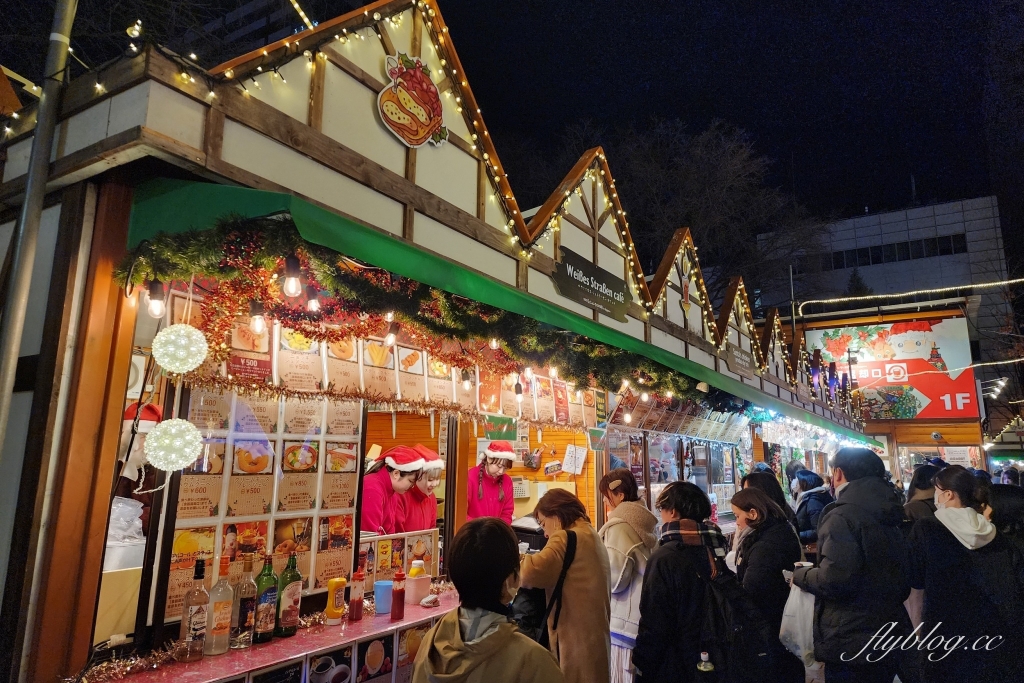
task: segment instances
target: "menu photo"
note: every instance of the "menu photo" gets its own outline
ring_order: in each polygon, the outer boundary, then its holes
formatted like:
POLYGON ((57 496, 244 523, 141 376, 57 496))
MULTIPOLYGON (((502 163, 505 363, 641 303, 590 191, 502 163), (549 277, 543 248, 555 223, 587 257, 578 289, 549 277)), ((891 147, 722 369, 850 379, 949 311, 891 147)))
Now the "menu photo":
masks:
POLYGON ((383 682, 392 680, 394 644, 394 631, 386 634, 357 644, 357 665, 359 666, 356 677, 356 683, 369 683, 375 681, 383 682))
POLYGON ((327 343, 327 365, 328 381, 336 391, 359 391, 361 386, 358 351, 358 342, 353 338, 327 343))
POLYGON ((317 545, 316 578, 314 588, 326 588, 329 579, 342 577, 350 580, 352 568, 354 529, 354 514, 347 513, 342 515, 321 516, 318 522, 317 545))
POLYGON ((505 416, 516 417, 519 415, 519 410, 520 404, 517 399, 515 388, 518 378, 517 374, 513 373, 509 373, 501 378, 500 397, 501 411, 505 416))
POLYGON ((165 621, 175 621, 181 619, 184 600, 184 596, 192 589, 195 563, 203 560, 208 564, 204 582, 208 590, 212 586, 215 573, 212 568, 215 547, 216 527, 212 526, 197 527, 174 529, 170 558, 167 594, 165 605, 165 621))
POLYGON ((326 509, 351 509, 355 507, 358 479, 357 473, 359 444, 351 442, 326 442, 325 447, 325 472, 323 478, 321 497, 321 508, 326 509))
POLYGON ((551 381, 553 394, 555 422, 559 424, 569 424, 569 406, 568 387, 564 380, 555 379, 551 381))
POLYGON ((537 419, 546 422, 555 422, 555 397, 551 379, 546 377, 539 377, 535 377, 536 389, 536 401, 537 419))
POLYGON ((583 421, 587 426, 594 427, 598 426, 597 405, 597 391, 593 389, 587 389, 583 391, 582 399, 583 409, 583 421))
POLYGON ((201 430, 228 430, 230 423, 230 412, 231 394, 192 389, 190 393, 188 415, 188 420, 201 430))
POLYGON ((377 581, 391 580, 398 569, 404 568, 405 547, 404 538, 382 539, 376 541, 376 567, 375 572, 377 581))
POLYGON ((357 558, 357 571, 362 571, 365 577, 364 584, 364 591, 366 595, 372 595, 373 589, 373 585, 376 579, 375 571, 376 567, 375 562, 375 556, 376 541, 362 541, 359 545, 359 552, 357 558))
POLYGON ((320 441, 287 441, 283 443, 281 463, 282 474, 278 486, 276 511, 281 512, 301 511, 314 509, 316 505, 318 464, 320 459, 320 441))
POLYGON ((244 559, 246 554, 251 554, 253 561, 253 577, 261 571, 267 546, 268 519, 254 521, 225 523, 222 530, 220 556, 230 558, 229 582, 233 584, 238 582, 244 569, 244 559))
POLYGON ((569 420, 569 424, 579 424, 584 423, 584 408, 583 403, 585 394, 584 390, 573 387, 568 387, 568 398, 569 420))
POLYGON ((405 540, 405 551, 406 563, 405 570, 407 575, 412 566, 412 562, 416 560, 422 560, 427 571, 432 575, 436 575, 436 569, 433 562, 437 559, 434 550, 436 545, 435 540, 436 533, 424 533, 426 534, 410 535, 405 540))
POLYGON ((297 331, 282 326, 277 360, 278 374, 281 385, 289 389, 308 391, 317 391, 323 387, 323 371, 319 343, 306 337, 297 331))
POLYGON ((371 394, 380 394, 389 398, 394 396, 397 390, 395 365, 395 347, 386 345, 382 340, 367 339, 361 342, 363 367, 363 379, 364 389, 371 394))
POLYGON ((266 399, 249 396, 239 395, 236 399, 234 422, 234 431, 247 434, 258 434, 270 436, 277 434, 279 415, 279 403, 277 399, 266 399))
POLYGON ((177 519, 218 517, 222 492, 223 470, 226 451, 226 439, 222 437, 209 437, 204 439, 201 455, 196 462, 183 470, 180 482, 177 504, 177 519))
POLYGON ((451 366, 436 358, 428 356, 427 367, 427 378, 428 394, 431 401, 435 400, 447 402, 454 402, 454 389, 451 366))
POLYGON ((354 648, 350 645, 345 647, 330 651, 317 653, 309 656, 308 675, 308 683, 351 683, 354 648))
POLYGON ((395 672, 395 683, 411 683, 413 666, 419 648, 431 626, 429 621, 397 631, 398 651, 395 672))
POLYGON ((227 516, 244 516, 270 513, 274 482, 273 472, 275 457, 275 442, 264 440, 236 440, 233 445, 232 466, 226 512, 227 516))
POLYGON ((266 324, 261 331, 253 330, 249 317, 239 317, 234 321, 230 337, 230 352, 227 366, 228 374, 237 379, 243 379, 261 384, 268 383, 272 378, 272 364, 270 348, 271 330, 266 324))
POLYGON ((500 376, 490 371, 480 368, 479 379, 479 395, 480 411, 487 413, 500 413, 502 393, 502 380, 500 376))
POLYGON ((303 517, 294 519, 275 519, 273 526, 273 565, 275 573, 279 575, 286 567, 290 553, 295 552, 297 556, 297 567, 303 578, 304 588, 308 588, 311 583, 309 579, 314 522, 312 517, 303 517))
POLYGON ((399 388, 403 399, 410 401, 421 401, 426 400, 426 380, 425 376, 426 354, 424 350, 415 349, 398 346, 399 388))

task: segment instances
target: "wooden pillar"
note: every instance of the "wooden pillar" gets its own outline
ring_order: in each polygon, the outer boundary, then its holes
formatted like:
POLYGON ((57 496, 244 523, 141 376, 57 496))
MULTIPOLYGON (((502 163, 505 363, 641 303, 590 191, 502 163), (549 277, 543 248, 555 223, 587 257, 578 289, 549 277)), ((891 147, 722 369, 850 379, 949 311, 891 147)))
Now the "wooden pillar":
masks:
POLYGON ((28 666, 34 680, 44 681, 74 674, 86 664, 90 651, 113 480, 138 299, 127 299, 112 278, 116 266, 125 253, 133 190, 125 174, 113 173, 100 186, 91 251, 74 358, 74 372, 68 390, 68 402, 53 483, 54 506, 40 566, 36 626, 28 636, 31 648, 28 666))
POLYGON ((752 458, 753 462, 764 462, 764 443, 761 437, 757 435, 755 426, 751 426, 752 440, 752 458))

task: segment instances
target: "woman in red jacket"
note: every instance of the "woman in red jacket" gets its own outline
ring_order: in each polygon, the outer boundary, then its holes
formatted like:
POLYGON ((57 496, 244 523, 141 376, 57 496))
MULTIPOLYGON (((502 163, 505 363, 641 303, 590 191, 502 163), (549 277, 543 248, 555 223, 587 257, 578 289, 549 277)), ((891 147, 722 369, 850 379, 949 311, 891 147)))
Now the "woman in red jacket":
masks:
POLYGON ((406 493, 395 497, 396 528, 398 533, 428 530, 436 527, 438 502, 433 492, 441 480, 441 473, 446 465, 437 453, 418 443, 413 449, 420 454, 424 461, 423 467, 418 476, 415 485, 406 493))
POLYGON ((413 488, 424 462, 421 454, 408 446, 396 446, 378 458, 370 467, 364 478, 361 506, 360 531, 382 534, 396 534, 396 498, 413 488))
POLYGON ((471 520, 480 517, 498 517, 511 525, 514 510, 513 489, 511 480, 505 473, 511 467, 515 457, 512 445, 507 441, 493 441, 489 445, 480 464, 468 471, 468 506, 467 519, 471 520))

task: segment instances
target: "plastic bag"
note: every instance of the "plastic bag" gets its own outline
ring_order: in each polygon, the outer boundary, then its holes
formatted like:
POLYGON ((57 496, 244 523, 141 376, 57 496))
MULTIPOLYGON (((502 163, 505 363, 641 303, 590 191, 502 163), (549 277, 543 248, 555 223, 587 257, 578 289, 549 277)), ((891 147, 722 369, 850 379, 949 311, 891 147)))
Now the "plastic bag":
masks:
POLYGON ((779 639, 785 647, 802 661, 805 666, 810 667, 815 663, 813 636, 814 607, 815 599, 814 595, 803 590, 794 584, 784 610, 779 639))
POLYGON ((144 505, 139 501, 118 496, 113 499, 107 534, 107 543, 117 543, 145 541, 142 526, 141 517, 144 505))

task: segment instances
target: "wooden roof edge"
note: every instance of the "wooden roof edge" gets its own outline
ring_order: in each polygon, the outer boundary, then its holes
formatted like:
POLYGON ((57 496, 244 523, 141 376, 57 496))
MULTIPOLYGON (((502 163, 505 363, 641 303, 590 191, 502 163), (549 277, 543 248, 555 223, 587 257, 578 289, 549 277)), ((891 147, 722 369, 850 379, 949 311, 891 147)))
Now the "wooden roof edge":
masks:
POLYGON ((598 146, 583 153, 579 159, 541 206, 537 212, 526 226, 527 244, 532 243, 543 231, 545 227, 554 216, 563 202, 571 195, 572 191, 582 180, 590 167, 599 154, 603 154, 602 148, 598 146))
POLYGON ((687 242, 692 243, 692 238, 688 227, 678 228, 674 233, 650 284, 649 288, 653 302, 659 301, 668 283, 671 276, 672 269, 679 257, 680 251, 687 242))
POLYGON ((777 307, 770 307, 766 313, 764 326, 761 332, 760 342, 763 356, 767 358, 769 354, 772 340, 775 335, 775 326, 779 321, 779 312, 777 307))

